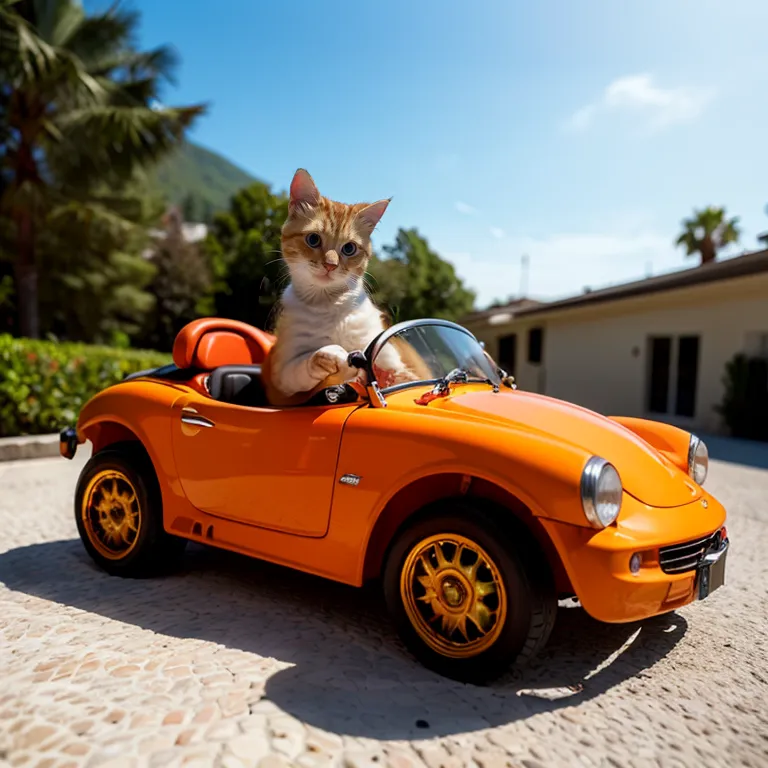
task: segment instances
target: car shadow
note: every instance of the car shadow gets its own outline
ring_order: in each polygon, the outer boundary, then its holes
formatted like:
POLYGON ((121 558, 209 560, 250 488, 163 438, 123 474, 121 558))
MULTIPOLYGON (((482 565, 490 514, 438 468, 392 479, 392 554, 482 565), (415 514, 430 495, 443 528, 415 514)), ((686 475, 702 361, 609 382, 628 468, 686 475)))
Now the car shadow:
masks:
POLYGON ((624 681, 642 675, 677 644, 688 628, 683 617, 675 613, 627 626, 596 623, 581 608, 560 608, 551 640, 543 653, 524 668, 514 668, 502 679, 487 687, 454 683, 421 667, 404 649, 390 626, 379 590, 374 586, 357 589, 230 553, 190 544, 182 573, 156 580, 126 580, 106 575, 91 562, 77 539, 22 546, 0 555, 0 579, 8 588, 174 637, 201 639, 291 664, 269 677, 264 695, 284 711, 309 724, 334 733, 381 739, 431 738, 492 727, 591 699, 624 681))

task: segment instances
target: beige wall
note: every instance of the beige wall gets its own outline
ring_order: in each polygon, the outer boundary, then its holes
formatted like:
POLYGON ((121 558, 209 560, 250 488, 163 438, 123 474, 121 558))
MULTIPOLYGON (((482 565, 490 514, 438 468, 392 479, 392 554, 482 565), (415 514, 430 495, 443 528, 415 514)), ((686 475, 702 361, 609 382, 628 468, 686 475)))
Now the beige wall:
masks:
MULTIPOLYGON (((768 334, 768 276, 757 276, 684 289, 525 317, 500 325, 466 322, 467 327, 486 343, 488 351, 494 356, 498 356, 498 337, 514 332, 518 334, 516 379, 521 389, 539 392, 576 403, 608 415, 646 416, 704 432, 721 432, 721 420, 713 407, 723 399, 722 379, 726 362, 737 352, 751 350, 766 342, 761 334, 768 334), (696 410, 693 418, 648 413, 646 407, 649 367, 649 337, 657 335, 696 335, 700 336, 696 410), (544 327, 544 353, 541 367, 526 363, 528 329, 535 325, 544 327)), ((674 403, 674 376, 670 386, 670 409, 674 403)))

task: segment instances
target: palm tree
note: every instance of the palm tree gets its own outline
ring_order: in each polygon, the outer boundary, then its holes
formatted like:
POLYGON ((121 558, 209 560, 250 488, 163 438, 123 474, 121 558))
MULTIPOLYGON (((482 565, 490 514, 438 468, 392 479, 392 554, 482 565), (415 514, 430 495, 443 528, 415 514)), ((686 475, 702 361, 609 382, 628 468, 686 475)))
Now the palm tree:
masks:
POLYGON ((36 240, 48 217, 65 207, 83 217, 105 216, 120 224, 120 192, 133 181, 137 171, 158 161, 182 140, 186 129, 205 110, 202 105, 169 109, 157 103, 160 80, 170 78, 175 62, 170 50, 164 47, 146 52, 137 51, 133 43, 139 16, 116 5, 104 13, 87 16, 79 0, 0 0, 0 212, 12 221, 19 328, 22 335, 36 337, 39 333, 37 282, 36 240))
POLYGON ((683 231, 676 241, 676 246, 686 246, 686 255, 701 254, 701 264, 713 262, 719 250, 729 244, 737 242, 740 236, 740 231, 737 226, 738 216, 727 220, 725 209, 710 206, 702 210, 695 210, 692 217, 683 221, 683 231))

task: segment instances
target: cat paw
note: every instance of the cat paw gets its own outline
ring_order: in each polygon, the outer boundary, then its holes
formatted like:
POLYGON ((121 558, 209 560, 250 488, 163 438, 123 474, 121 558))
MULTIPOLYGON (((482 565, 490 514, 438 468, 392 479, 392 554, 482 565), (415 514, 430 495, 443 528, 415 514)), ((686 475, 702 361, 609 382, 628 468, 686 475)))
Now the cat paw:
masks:
POLYGON ((319 349, 313 354, 309 360, 309 370, 311 375, 315 378, 320 380, 332 375, 340 373, 344 374, 352 371, 356 373, 355 369, 350 369, 347 363, 347 357, 348 353, 339 345, 329 345, 319 349))

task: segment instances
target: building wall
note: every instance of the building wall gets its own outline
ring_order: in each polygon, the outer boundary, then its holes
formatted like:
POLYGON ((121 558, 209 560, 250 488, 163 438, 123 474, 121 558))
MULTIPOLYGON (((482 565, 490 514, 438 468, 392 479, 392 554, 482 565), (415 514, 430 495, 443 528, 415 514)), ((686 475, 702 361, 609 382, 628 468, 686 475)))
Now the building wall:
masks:
MULTIPOLYGON (((763 350, 768 342, 768 276, 755 276, 645 296, 520 318, 502 325, 467 326, 485 343, 491 355, 498 355, 498 338, 514 331, 518 336, 516 380, 521 389, 539 392, 576 403, 607 415, 643 416, 667 421, 704 432, 722 432, 720 417, 713 408, 722 401, 725 364, 738 352, 763 350), (699 354, 695 412, 692 418, 652 413, 647 410, 647 400, 650 360, 650 336, 699 335, 699 354), (527 363, 527 330, 536 325, 544 328, 543 362, 539 367, 527 363)), ((670 387, 670 411, 674 403, 674 374, 670 387)))

